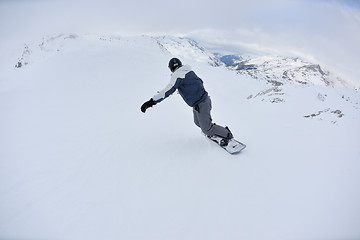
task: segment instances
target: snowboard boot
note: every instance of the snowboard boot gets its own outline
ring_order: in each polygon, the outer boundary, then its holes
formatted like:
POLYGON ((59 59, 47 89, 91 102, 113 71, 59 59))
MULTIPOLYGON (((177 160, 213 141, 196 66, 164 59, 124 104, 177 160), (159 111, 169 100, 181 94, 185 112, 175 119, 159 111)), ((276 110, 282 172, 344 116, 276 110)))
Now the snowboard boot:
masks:
POLYGON ((228 145, 229 141, 233 138, 233 135, 228 127, 224 127, 228 130, 228 134, 226 138, 221 139, 220 144, 220 146, 224 147, 228 145))

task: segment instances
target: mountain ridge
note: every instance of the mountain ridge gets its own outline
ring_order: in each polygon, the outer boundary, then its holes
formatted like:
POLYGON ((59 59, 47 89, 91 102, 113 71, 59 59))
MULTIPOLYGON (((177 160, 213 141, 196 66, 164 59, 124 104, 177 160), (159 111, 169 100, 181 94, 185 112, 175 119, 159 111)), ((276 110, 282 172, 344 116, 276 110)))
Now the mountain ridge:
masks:
MULTIPOLYGON (((233 70, 242 75, 247 75, 254 79, 266 82, 274 86, 280 86, 284 84, 309 85, 323 85, 329 87, 337 87, 356 88, 356 86, 337 76, 328 70, 324 70, 319 64, 307 62, 299 57, 289 57, 268 55, 260 56, 253 56, 237 54, 223 55, 211 52, 192 39, 188 38, 169 36, 160 36, 156 37, 143 35, 145 37, 153 40, 158 44, 160 48, 175 56, 188 58, 192 58, 200 62, 206 62, 210 65, 215 67, 222 66, 226 66, 229 70, 233 70)), ((40 48, 44 51, 51 51, 54 42, 58 42, 58 48, 61 47, 61 41, 65 41, 68 39, 75 39, 80 36, 73 34, 62 34, 57 36, 44 37, 42 41, 36 48, 40 48)), ((29 59, 34 47, 26 43, 21 57, 19 57, 15 67, 18 68, 28 65, 31 60, 29 59)), ((102 40, 113 41, 127 39, 120 36, 96 36, 102 40)), ((60 49, 53 49, 53 51, 60 51, 60 49)))
POLYGON ((304 85, 308 84, 313 85, 323 85, 329 87, 338 87, 355 88, 356 86, 349 82, 344 80, 337 76, 329 70, 324 70, 318 63, 311 63, 302 59, 299 57, 289 57, 268 55, 258 56, 251 56, 248 54, 243 55, 239 54, 232 54, 222 55, 218 53, 211 52, 200 46, 196 41, 189 38, 176 38, 167 36, 169 37, 160 37, 156 38, 168 51, 174 55, 180 55, 185 56, 189 55, 189 44, 193 48, 196 53, 198 48, 200 52, 208 58, 207 60, 210 65, 215 66, 221 66, 223 63, 228 69, 236 71, 240 74, 247 75, 254 79, 258 79, 269 83, 275 86, 279 86, 285 84, 299 84, 304 85), (183 49, 186 53, 181 52, 183 49))

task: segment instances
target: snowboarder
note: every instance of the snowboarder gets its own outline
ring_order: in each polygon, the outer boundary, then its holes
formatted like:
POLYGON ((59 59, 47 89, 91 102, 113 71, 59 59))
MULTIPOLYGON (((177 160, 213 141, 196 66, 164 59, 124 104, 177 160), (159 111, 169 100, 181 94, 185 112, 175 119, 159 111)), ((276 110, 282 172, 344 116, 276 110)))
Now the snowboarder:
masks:
POLYGON ((234 137, 228 127, 223 127, 212 122, 212 118, 210 112, 212 108, 211 100, 203 85, 203 81, 196 75, 189 65, 182 65, 182 62, 177 58, 172 58, 169 62, 168 66, 171 72, 172 72, 170 82, 163 90, 159 92, 148 101, 141 106, 141 110, 144 114, 147 109, 159 103, 172 94, 178 89, 179 92, 183 99, 189 106, 193 108, 194 122, 198 127, 200 127, 203 133, 210 138, 214 136, 221 138, 220 145, 224 147, 234 137))

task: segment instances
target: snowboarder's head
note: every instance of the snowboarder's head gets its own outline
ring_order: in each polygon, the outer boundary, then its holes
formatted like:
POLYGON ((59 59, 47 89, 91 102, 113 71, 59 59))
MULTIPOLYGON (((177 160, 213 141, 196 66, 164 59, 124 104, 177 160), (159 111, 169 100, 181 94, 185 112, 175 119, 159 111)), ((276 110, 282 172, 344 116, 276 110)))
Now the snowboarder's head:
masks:
POLYGON ((171 72, 173 72, 178 68, 182 66, 182 65, 181 61, 177 58, 173 58, 169 61, 169 65, 168 66, 171 72))

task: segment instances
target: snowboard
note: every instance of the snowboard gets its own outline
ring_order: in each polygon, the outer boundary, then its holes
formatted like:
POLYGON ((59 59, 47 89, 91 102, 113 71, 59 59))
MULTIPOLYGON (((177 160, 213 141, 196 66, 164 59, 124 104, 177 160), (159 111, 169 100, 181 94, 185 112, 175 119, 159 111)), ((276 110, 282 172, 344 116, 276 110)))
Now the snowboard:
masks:
POLYGON ((216 143, 225 150, 229 153, 231 154, 235 154, 240 152, 247 147, 246 146, 246 145, 240 142, 233 138, 230 141, 229 139, 228 145, 224 146, 221 146, 220 144, 220 140, 221 142, 222 138, 217 136, 213 136, 211 137, 207 137, 211 140, 216 143))

